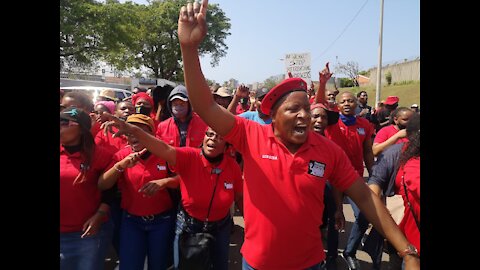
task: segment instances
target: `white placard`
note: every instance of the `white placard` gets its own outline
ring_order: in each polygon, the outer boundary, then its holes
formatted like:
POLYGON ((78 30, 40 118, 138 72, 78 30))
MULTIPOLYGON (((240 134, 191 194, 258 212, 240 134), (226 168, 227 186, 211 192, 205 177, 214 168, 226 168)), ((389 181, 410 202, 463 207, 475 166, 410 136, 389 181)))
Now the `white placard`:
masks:
POLYGON ((295 77, 299 77, 303 79, 307 82, 307 86, 311 84, 311 57, 310 53, 291 53, 285 55, 286 78, 288 78, 288 71, 295 77))

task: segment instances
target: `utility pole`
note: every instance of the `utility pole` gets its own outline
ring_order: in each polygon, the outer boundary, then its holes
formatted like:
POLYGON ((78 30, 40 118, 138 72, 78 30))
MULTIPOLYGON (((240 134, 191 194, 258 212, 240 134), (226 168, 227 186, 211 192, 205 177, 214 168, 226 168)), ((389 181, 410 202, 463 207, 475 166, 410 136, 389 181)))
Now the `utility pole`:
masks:
POLYGON ((382 60, 382 46, 383 26, 383 18, 384 0, 381 0, 380 27, 379 40, 378 59, 376 87, 376 99, 375 108, 380 101, 381 85, 381 80, 382 60))

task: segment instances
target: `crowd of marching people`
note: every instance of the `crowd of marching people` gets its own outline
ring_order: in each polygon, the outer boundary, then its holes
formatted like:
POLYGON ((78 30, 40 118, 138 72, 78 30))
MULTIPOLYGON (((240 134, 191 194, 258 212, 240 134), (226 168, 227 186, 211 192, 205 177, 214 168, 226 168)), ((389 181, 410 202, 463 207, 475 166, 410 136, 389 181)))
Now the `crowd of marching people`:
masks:
POLYGON ((69 92, 61 97, 60 112, 60 269, 103 269, 107 251, 112 245, 118 256, 120 269, 139 270, 144 268, 145 259, 150 270, 172 269, 228 269, 230 235, 233 222, 231 207, 236 207, 245 220, 245 236, 242 248, 242 269, 337 269, 337 256, 341 255, 350 269, 361 269, 356 254, 369 224, 373 225, 369 238, 373 269, 380 269, 382 253, 386 242, 389 247, 391 260, 398 258, 398 269, 420 269, 420 115, 417 105, 399 108, 399 97, 391 96, 374 108, 368 105, 368 94, 364 91, 356 93, 326 89, 326 83, 332 75, 327 64, 319 74, 319 86, 316 90, 302 79, 289 77, 271 89, 263 88, 251 90, 242 84, 234 91, 225 87, 216 88, 208 85, 202 73, 197 47, 206 35, 206 12, 208 1, 185 5, 180 9, 178 32, 183 59, 185 84, 174 87, 136 88, 131 98, 118 101, 112 93, 103 92, 94 104, 88 96, 80 92, 69 92), (343 252, 338 252, 338 232, 346 226, 342 207, 345 199, 352 206, 356 219, 343 252), (395 223, 385 205, 385 198, 397 194, 403 197, 405 208, 400 224, 395 223), (202 256, 194 256, 196 250, 189 245, 196 237, 211 243, 201 248, 202 256), (326 248, 322 240, 322 232, 327 234, 326 248), (369 177, 363 177, 365 168, 369 177))

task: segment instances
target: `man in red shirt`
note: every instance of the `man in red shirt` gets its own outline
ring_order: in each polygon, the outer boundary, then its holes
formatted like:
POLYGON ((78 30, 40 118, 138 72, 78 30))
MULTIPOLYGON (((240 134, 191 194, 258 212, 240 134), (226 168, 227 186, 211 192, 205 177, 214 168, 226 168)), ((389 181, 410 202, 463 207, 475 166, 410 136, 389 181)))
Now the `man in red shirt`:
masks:
MULTIPOLYGON (((409 243, 393 221, 384 205, 368 188, 362 178, 356 173, 344 152, 330 140, 312 132, 310 128, 310 105, 306 94, 307 86, 305 81, 299 78, 288 78, 272 89, 264 98, 262 104, 262 111, 272 116, 272 125, 263 125, 235 116, 214 102, 200 67, 198 47, 207 33, 206 16, 208 1, 203 1, 202 7, 196 2, 182 7, 179 14, 178 31, 184 66, 184 76, 192 105, 203 120, 236 148, 244 156, 244 187, 245 239, 242 249, 244 269, 312 269, 321 267, 325 258, 319 227, 323 210, 323 195, 326 179, 330 180, 332 185, 349 196, 356 202, 367 217, 393 244, 400 251, 406 250, 409 243)), ((418 269, 420 260, 414 256, 406 256, 406 266, 418 269)))
POLYGON ((379 130, 374 140, 372 147, 373 155, 378 156, 382 152, 388 147, 392 145, 408 141, 406 137, 407 136, 405 128, 410 118, 413 116, 414 112, 406 107, 401 107, 396 109, 392 113, 393 123, 379 130))
MULTIPOLYGON (((156 136, 168 144, 177 147, 187 146, 196 147, 200 147, 202 142, 207 125, 204 122, 193 110, 190 104, 187 90, 184 85, 179 85, 173 89, 168 98, 167 107, 170 110, 172 117, 161 122, 158 126, 156 136)), ((209 94, 211 96, 210 91, 209 94)))

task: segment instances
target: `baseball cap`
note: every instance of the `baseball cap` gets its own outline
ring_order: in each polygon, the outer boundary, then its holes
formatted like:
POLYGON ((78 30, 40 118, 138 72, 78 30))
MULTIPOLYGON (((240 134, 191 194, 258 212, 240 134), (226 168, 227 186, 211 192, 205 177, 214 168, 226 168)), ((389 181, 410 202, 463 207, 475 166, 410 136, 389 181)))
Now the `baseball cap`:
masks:
POLYGON ((413 104, 412 103, 411 108, 418 108, 419 107, 418 104, 413 104))
POLYGON ((393 105, 399 102, 399 98, 396 96, 388 96, 384 103, 386 105, 393 105))
POLYGON ((262 101, 261 109, 264 114, 270 115, 271 110, 276 103, 280 99, 287 94, 294 91, 307 91, 307 83, 303 79, 295 77, 296 78, 290 78, 286 79, 279 84, 272 88, 264 97, 262 101))
POLYGON ((227 88, 225 87, 221 87, 219 88, 212 94, 217 95, 221 97, 231 97, 233 96, 232 92, 227 88))
POLYGON ((175 99, 179 99, 183 101, 188 101, 188 98, 180 94, 179 94, 172 96, 170 99, 170 101, 173 101, 175 99))
POLYGON ((90 130, 91 126, 91 119, 89 115, 81 109, 78 108, 74 106, 69 106, 61 111, 60 114, 60 119, 63 119, 73 121, 78 123, 81 128, 88 130, 90 130))
POLYGON ((143 114, 133 114, 129 116, 128 115, 126 122, 129 123, 138 123, 143 124, 148 126, 153 133, 154 129, 154 121, 149 117, 143 114))

